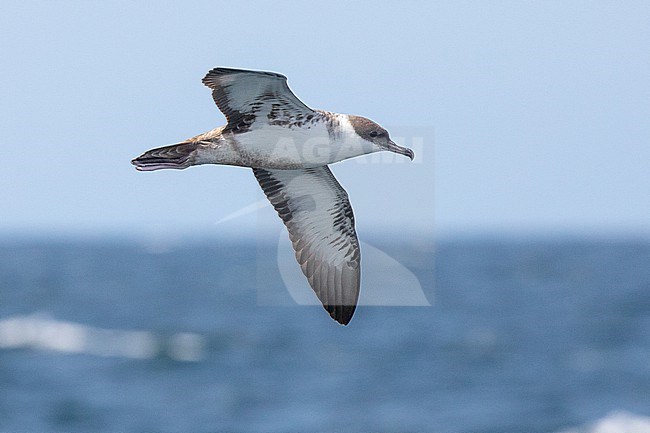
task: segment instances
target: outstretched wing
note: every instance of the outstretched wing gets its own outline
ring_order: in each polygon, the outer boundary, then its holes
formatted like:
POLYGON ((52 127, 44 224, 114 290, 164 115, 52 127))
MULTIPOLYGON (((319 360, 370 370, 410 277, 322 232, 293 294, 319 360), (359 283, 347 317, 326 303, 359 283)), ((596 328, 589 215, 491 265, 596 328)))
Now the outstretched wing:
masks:
POLYGON ((351 320, 358 300, 360 283, 360 250, 354 226, 354 217, 346 192, 337 181, 327 166, 295 170, 273 170, 253 168, 253 172, 267 197, 276 210, 286 226, 298 261, 313 290, 333 319, 345 325, 351 320))
POLYGON ((213 99, 220 110, 226 116, 228 123, 226 131, 246 132, 259 117, 263 117, 265 121, 273 121, 289 123, 305 120, 309 116, 314 114, 313 110, 300 101, 292 92, 287 85, 287 78, 283 75, 272 72, 255 71, 225 68, 214 68, 201 81, 212 90, 213 99))

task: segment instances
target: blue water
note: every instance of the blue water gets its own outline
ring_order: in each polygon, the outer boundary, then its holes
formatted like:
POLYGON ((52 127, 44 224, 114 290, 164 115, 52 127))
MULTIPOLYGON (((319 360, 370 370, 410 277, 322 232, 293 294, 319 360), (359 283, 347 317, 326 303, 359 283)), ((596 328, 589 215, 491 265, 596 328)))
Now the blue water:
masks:
POLYGON ((469 240, 403 243, 375 240, 375 244, 407 266, 419 279, 432 307, 360 307, 348 328, 336 325, 321 307, 295 306, 284 289, 275 262, 275 245, 236 242, 182 243, 161 248, 124 240, 62 241, 14 240, 0 242, 0 321, 18 317, 44 317, 95 329, 145 331, 159 343, 152 356, 139 358, 107 354, 43 350, 29 345, 0 348, 0 431, 106 431, 353 432, 552 432, 598 419, 614 409, 650 416, 650 243, 625 240, 531 240, 523 241, 469 240), (166 347, 176 333, 192 333, 203 342, 196 360, 180 360, 166 347))

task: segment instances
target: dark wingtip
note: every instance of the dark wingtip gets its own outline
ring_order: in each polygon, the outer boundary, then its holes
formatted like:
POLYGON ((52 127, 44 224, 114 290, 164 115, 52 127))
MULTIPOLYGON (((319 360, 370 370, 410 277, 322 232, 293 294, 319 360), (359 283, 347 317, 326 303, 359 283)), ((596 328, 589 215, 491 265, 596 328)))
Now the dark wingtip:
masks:
POLYGON ((337 305, 335 306, 324 306, 330 315, 335 321, 344 326, 347 326, 351 320, 354 314, 357 305, 347 306, 349 305, 337 305))
POLYGON ((222 76, 234 74, 254 74, 283 79, 288 79, 285 75, 279 73, 268 71, 263 71, 242 69, 221 67, 215 67, 209 71, 202 80, 202 83, 207 86, 212 88, 219 83, 215 81, 218 77, 222 76))

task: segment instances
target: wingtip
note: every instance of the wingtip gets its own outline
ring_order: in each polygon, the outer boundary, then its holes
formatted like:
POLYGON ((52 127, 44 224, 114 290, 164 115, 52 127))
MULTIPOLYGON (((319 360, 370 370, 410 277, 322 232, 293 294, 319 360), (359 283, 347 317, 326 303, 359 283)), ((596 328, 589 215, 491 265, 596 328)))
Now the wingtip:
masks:
POLYGON ((285 75, 278 73, 270 71, 266 71, 252 70, 233 68, 219 67, 215 67, 208 71, 204 78, 202 79, 202 83, 207 86, 210 87, 215 84, 215 78, 222 76, 233 74, 241 74, 243 73, 264 75, 284 79, 288 79, 285 75))
POLYGON ((325 307, 332 318, 341 325, 346 326, 350 323, 354 314, 356 307, 356 305, 349 306, 345 305, 339 305, 335 306, 327 306, 325 307))
POLYGON ((202 81, 203 84, 209 87, 212 81, 212 78, 218 75, 220 75, 219 70, 220 68, 216 67, 211 69, 210 69, 203 78, 202 81))

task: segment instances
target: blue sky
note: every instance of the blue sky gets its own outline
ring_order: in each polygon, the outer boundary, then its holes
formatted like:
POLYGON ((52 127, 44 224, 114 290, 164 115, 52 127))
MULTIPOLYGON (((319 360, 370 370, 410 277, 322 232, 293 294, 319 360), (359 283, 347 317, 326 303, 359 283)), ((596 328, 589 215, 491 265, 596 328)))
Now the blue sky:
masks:
POLYGON ((271 208, 219 225, 219 219, 264 197, 249 170, 231 167, 204 166, 181 171, 137 173, 128 161, 148 149, 172 143, 220 125, 225 121, 200 80, 211 67, 224 66, 270 70, 285 73, 294 92, 311 107, 368 116, 419 149, 415 163, 355 159, 332 168, 350 195, 360 232, 400 230, 441 234, 479 232, 650 233, 650 2, 504 2, 265 2, 3 1, 0 17, 0 145, 2 149, 0 233, 110 233, 159 232, 233 234, 280 228, 271 208))

